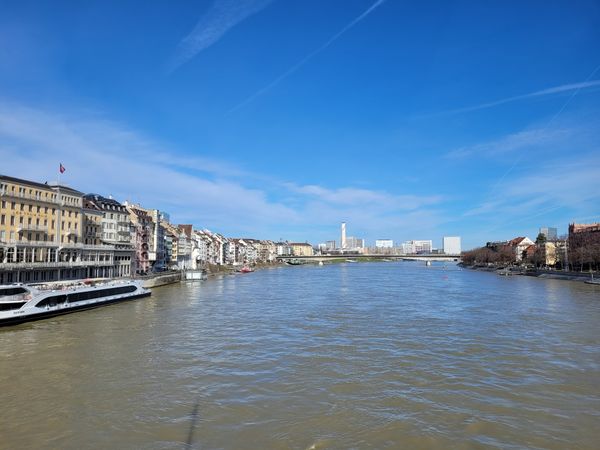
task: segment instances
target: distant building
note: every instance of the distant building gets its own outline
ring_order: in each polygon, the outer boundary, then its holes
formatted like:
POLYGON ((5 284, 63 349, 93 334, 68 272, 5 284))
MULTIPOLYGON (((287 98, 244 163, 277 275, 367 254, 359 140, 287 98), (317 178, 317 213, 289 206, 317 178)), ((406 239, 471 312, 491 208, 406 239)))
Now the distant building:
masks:
POLYGON ((347 245, 346 240, 346 223, 344 222, 342 222, 341 227, 341 247, 342 249, 346 248, 347 245))
POLYGON ((346 246, 343 248, 351 249, 355 249, 364 248, 365 244, 364 239, 360 238, 352 237, 347 237, 346 240, 346 246))
POLYGON ((588 270, 598 265, 600 242, 600 223, 584 224, 577 224, 573 223, 569 224, 568 245, 568 263, 572 268, 582 270, 588 270))
POLYGON ((539 233, 544 235, 547 241, 552 241, 557 240, 557 228, 549 227, 542 227, 539 229, 539 233))
POLYGON ((457 236, 452 237, 443 237, 443 253, 450 255, 461 255, 461 238, 457 236))
POLYGON ((314 255, 313 246, 307 243, 291 243, 288 245, 292 248, 292 252, 294 256, 312 256, 314 255))
POLYGON ((291 245, 287 242, 277 242, 276 244, 275 242, 277 256, 292 256, 293 254, 293 249, 291 245))
POLYGON ((522 261, 524 253, 527 249, 529 247, 535 243, 527 237, 518 237, 509 241, 506 245, 512 249, 516 261, 522 261))
POLYGON ((407 241, 402 244, 401 243, 402 253, 408 254, 431 253, 432 249, 432 240, 410 240, 412 241, 407 241))
POLYGON ((393 240, 389 239, 379 239, 375 241, 375 247, 378 248, 392 248, 393 246, 393 240))

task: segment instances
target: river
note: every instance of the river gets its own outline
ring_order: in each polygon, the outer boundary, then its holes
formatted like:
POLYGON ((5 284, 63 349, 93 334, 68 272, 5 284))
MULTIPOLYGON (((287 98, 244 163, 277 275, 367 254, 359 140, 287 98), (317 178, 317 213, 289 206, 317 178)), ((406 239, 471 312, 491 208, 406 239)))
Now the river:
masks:
POLYGON ((355 449, 598 448, 600 444, 600 287, 580 283, 524 277, 504 277, 435 263, 430 267, 414 262, 381 262, 271 268, 243 275, 217 277, 201 283, 183 283, 155 289, 149 298, 0 329, 0 448, 95 449, 355 449))

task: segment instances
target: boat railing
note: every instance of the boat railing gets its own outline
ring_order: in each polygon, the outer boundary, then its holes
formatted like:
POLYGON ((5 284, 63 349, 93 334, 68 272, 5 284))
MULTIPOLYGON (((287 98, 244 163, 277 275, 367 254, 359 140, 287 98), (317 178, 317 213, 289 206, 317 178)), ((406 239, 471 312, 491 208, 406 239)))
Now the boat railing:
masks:
POLYGON ((35 285, 29 285, 40 291, 72 291, 83 288, 94 288, 116 286, 125 284, 129 284, 132 282, 129 280, 111 280, 109 281, 98 281, 90 282, 80 281, 71 283, 65 282, 58 282, 35 285))

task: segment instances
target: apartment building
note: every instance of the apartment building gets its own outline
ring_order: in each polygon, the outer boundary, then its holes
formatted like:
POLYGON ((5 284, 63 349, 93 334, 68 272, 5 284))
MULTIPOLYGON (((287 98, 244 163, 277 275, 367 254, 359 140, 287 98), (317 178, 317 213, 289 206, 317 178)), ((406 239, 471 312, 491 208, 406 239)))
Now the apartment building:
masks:
POLYGON ((0 284, 18 282, 37 282, 94 277, 110 276, 114 255, 113 250, 110 246, 86 244, 85 240, 84 223, 88 224, 83 207, 83 193, 63 185, 53 185, 0 175, 0 284))
POLYGON ((111 276, 116 277, 127 277, 132 275, 132 269, 134 250, 132 240, 132 225, 127 208, 121 203, 109 196, 108 198, 97 194, 88 194, 83 197, 85 223, 85 238, 114 248, 114 265, 111 276), (97 224, 98 216, 100 221, 99 228, 97 224))

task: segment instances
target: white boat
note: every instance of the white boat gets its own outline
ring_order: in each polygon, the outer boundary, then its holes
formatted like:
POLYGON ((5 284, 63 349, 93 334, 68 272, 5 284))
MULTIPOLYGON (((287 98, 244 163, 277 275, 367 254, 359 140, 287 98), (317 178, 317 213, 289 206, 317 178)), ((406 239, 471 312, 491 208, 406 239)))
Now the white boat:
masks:
POLYGON ((0 285, 0 326, 11 325, 28 321, 36 320, 96 307, 118 302, 151 295, 150 291, 142 287, 141 281, 123 280, 121 281, 95 282, 91 281, 70 282, 56 282, 44 284, 28 285, 20 284, 0 285))

